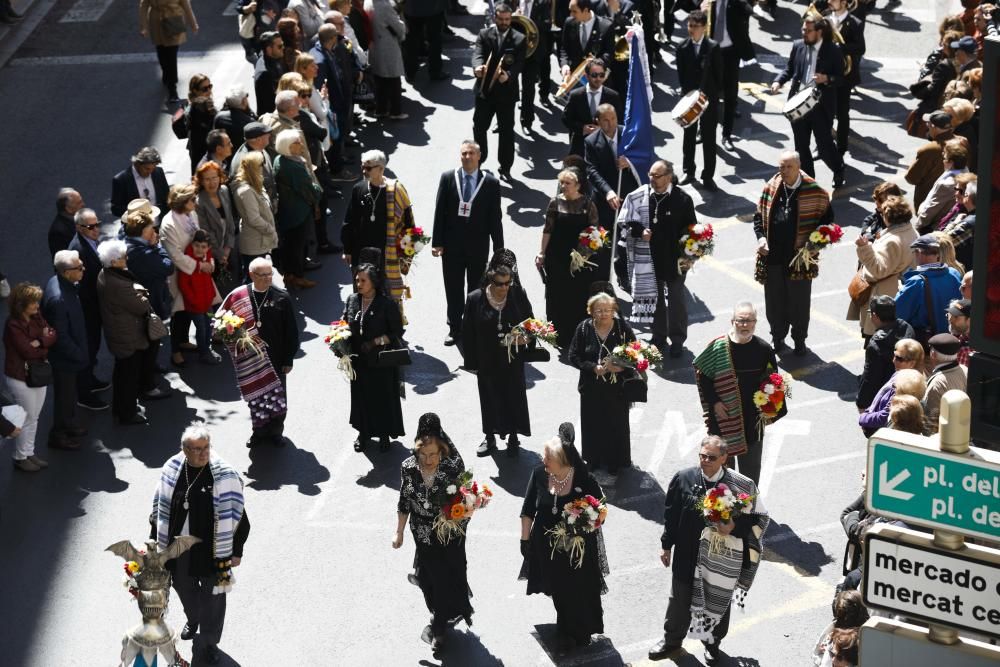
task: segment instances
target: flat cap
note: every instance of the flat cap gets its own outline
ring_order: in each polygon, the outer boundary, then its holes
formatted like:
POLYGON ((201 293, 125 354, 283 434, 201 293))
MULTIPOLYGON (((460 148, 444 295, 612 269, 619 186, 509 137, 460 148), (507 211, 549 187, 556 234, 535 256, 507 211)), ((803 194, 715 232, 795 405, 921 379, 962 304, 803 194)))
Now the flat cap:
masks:
POLYGON ((939 110, 922 115, 922 119, 926 122, 928 122, 940 129, 945 129, 951 127, 952 120, 951 115, 944 111, 939 110))
POLYGON ((953 316, 971 317, 971 300, 967 299, 954 300, 946 311, 953 316))
POLYGON ((942 333, 931 337, 928 342, 929 346, 934 350, 941 354, 948 355, 952 355, 957 354, 961 346, 959 339, 950 333, 942 333))
POLYGON ((950 42, 949 46, 953 49, 957 49, 974 54, 978 52, 978 45, 974 37, 966 35, 954 42, 950 42))
MULTIPOLYGON (((244 137, 247 139, 252 139, 261 137, 271 133, 271 128, 264 123, 255 121, 244 126, 244 137)), ((949 117, 949 124, 950 122, 950 115, 949 117)))
POLYGON ((932 234, 925 234, 920 236, 910 244, 910 250, 940 250, 940 245, 938 239, 932 234))

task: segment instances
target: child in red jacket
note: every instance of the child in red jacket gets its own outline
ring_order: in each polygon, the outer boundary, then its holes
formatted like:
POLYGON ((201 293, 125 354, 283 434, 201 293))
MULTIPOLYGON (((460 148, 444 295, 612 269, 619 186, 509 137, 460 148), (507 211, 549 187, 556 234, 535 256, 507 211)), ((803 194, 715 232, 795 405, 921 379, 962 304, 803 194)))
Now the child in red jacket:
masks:
MULTIPOLYGON (((183 298, 185 312, 190 313, 195 326, 198 351, 202 363, 217 364, 223 359, 211 347, 212 320, 213 304, 219 300, 218 293, 211 273, 207 273, 197 270, 190 274, 178 272, 178 288, 183 298)), ((208 234, 200 229, 195 232, 192 241, 186 249, 185 254, 199 261, 212 264, 214 273, 214 260, 211 253, 208 234)))

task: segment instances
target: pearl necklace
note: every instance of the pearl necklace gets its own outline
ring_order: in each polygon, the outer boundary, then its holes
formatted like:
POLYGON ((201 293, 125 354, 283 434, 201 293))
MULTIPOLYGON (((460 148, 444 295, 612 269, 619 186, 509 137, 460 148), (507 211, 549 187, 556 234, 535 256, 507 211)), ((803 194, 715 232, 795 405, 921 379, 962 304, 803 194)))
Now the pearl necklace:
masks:
POLYGON ((502 314, 507 301, 506 297, 501 301, 494 298, 491 286, 487 286, 486 291, 487 300, 494 309, 498 311, 497 322, 497 331, 501 333, 503 329, 502 318, 502 314))
POLYGON ((553 473, 548 473, 549 477, 549 491, 553 498, 552 515, 558 514, 557 503, 558 496, 566 495, 569 485, 574 473, 574 469, 570 468, 569 472, 561 479, 557 478, 553 473))

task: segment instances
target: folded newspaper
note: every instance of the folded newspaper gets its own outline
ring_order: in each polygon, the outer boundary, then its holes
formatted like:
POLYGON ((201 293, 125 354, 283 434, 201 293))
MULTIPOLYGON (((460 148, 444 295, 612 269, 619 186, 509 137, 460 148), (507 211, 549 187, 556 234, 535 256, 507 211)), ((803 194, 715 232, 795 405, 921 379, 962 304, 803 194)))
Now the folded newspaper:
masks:
POLYGON ((21 428, 25 422, 26 412, 20 405, 12 405, 4 406, 0 412, 5 419, 13 424, 15 428, 21 428))

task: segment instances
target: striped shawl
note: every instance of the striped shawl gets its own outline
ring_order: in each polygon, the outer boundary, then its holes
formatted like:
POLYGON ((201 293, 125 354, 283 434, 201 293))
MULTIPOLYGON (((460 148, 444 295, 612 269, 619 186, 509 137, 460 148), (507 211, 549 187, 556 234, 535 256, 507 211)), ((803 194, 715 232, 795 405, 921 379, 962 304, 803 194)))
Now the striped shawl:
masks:
MULTIPOLYGON (((406 189, 398 180, 386 179, 386 196, 387 216, 386 239, 384 256, 385 278, 385 284, 388 295, 398 304, 402 315, 405 288, 400 266, 397 247, 397 241, 407 224, 412 225, 411 203, 406 189)), ((405 325, 405 314, 403 320, 405 325)))
POLYGON ((625 196, 617 217, 618 247, 624 245, 626 250, 627 272, 633 303, 629 322, 635 325, 644 325, 652 323, 656 305, 658 284, 655 276, 649 242, 632 236, 630 223, 636 222, 649 229, 649 185, 644 185, 625 196))
MULTIPOLYGON (((704 375, 714 383, 716 393, 725 406, 729 417, 721 420, 717 419, 719 435, 728 445, 729 456, 742 454, 747 451, 748 445, 746 441, 742 403, 735 370, 732 359, 728 334, 713 340, 693 362, 697 381, 704 375)), ((705 423, 709 427, 713 408, 704 397, 700 395, 705 423)))
MULTIPOLYGON (((802 181, 797 195, 798 207, 798 216, 794 248, 797 252, 805 245, 810 235, 820 224, 830 206, 829 194, 811 177, 802 172, 801 177, 802 181)), ((764 187, 758 203, 758 212, 763 224, 763 231, 765 238, 769 238, 769 226, 773 208, 782 179, 780 173, 772 177, 764 187)), ((807 270, 790 270, 789 278, 793 280, 814 279, 818 274, 818 266, 814 264, 807 270)), ((766 281, 768 268, 765 257, 758 254, 755 269, 755 280, 763 285, 766 281)))

